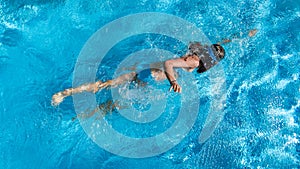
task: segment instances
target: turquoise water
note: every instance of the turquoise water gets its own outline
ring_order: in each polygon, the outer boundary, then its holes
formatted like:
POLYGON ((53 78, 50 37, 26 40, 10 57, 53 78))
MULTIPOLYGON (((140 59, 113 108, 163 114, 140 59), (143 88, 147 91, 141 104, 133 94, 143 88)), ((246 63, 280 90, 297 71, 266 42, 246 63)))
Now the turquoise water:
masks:
MULTIPOLYGON (((0 168, 172 168, 299 168, 300 164, 299 120, 300 110, 299 52, 300 4, 296 1, 267 0, 263 1, 182 1, 178 0, 132 1, 74 1, 2 1, 0 3, 0 121, 0 168), (222 63, 226 79, 226 102, 223 112, 225 116, 209 139, 203 143, 199 143, 198 139, 209 111, 212 99, 209 74, 195 75, 199 93, 194 95, 199 98, 200 105, 198 117, 190 132, 180 143, 168 151, 153 157, 137 159, 126 158, 109 153, 92 141, 84 131, 78 120, 72 121, 72 117, 76 116, 72 99, 68 98, 58 107, 51 107, 51 98, 54 93, 72 86, 73 72, 80 52, 87 40, 101 27, 118 18, 141 12, 162 12, 180 17, 194 24, 203 31, 212 42, 216 42, 223 38, 234 37, 233 42, 225 46, 226 58, 222 63), (260 30, 254 38, 247 38, 246 33, 253 28, 260 30)), ((104 60, 97 72, 97 79, 105 80, 113 77, 115 65, 130 54, 140 49, 160 47, 179 55, 184 53, 185 46, 175 40, 159 35, 141 35, 124 40, 116 45, 107 55, 108 59, 104 60)), ((149 137, 166 130, 174 122, 180 108, 176 104, 181 96, 167 94, 167 81, 150 87, 159 87, 166 96, 170 111, 166 110, 165 118, 145 126, 132 124, 115 112, 105 118, 117 129, 132 137, 149 137), (127 130, 129 125, 135 130, 127 130), (152 124, 159 125, 155 129, 152 124)), ((112 97, 108 89, 97 94, 97 102, 101 103, 112 97)), ((147 104, 136 103, 141 109, 147 110, 147 104)), ((188 89, 187 82, 181 82, 184 89, 188 89)))

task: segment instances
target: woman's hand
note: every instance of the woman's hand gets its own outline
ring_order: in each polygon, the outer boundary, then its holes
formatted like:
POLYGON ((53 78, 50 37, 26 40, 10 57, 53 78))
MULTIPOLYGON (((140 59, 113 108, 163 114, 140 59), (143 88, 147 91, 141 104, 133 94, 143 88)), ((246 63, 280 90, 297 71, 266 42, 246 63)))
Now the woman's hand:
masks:
POLYGON ((258 31, 257 29, 253 29, 249 31, 248 36, 251 37, 255 36, 258 31))
POLYGON ((171 82, 171 86, 169 90, 170 92, 173 88, 174 92, 176 92, 181 93, 181 89, 180 85, 175 81, 177 80, 171 82))

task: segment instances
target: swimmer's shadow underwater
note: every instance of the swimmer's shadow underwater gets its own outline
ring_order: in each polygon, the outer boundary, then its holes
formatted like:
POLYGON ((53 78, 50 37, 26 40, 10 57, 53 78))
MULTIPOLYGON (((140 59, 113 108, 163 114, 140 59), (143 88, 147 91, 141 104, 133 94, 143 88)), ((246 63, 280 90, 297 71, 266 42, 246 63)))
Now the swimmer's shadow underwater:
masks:
POLYGON ((110 114, 110 116, 113 112, 117 113, 120 109, 128 108, 128 106, 121 106, 118 101, 112 102, 114 101, 110 100, 106 102, 99 105, 92 111, 89 109, 84 112, 80 114, 77 114, 74 118, 73 116, 72 121, 75 121, 77 119, 82 119, 91 118, 92 116, 96 116, 95 119, 96 120, 97 120, 104 117, 108 114, 110 114), (87 113, 88 112, 90 113, 87 113))

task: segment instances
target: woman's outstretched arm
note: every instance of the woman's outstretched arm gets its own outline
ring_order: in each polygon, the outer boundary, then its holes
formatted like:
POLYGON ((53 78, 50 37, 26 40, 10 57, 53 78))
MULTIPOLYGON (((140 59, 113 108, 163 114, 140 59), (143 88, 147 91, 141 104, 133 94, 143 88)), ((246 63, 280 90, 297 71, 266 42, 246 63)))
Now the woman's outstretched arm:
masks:
MULTIPOLYGON (((221 45, 229 43, 233 40, 230 39, 235 38, 237 37, 239 39, 243 38, 241 37, 239 37, 236 35, 239 33, 235 34, 232 36, 230 37, 232 38, 226 38, 224 39, 220 42, 217 43, 221 45)), ((252 37, 255 36, 258 31, 257 29, 253 29, 248 32, 248 37, 252 37)))

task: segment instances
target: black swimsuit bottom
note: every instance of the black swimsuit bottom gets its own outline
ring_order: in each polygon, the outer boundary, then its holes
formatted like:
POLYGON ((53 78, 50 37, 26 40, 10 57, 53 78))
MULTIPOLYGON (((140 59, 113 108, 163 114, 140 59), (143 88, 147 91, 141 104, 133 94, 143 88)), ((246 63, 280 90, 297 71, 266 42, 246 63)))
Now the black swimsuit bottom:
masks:
POLYGON ((200 58, 199 63, 198 70, 197 71, 198 73, 202 73, 206 71, 207 71, 207 70, 204 65, 201 59, 200 58))

